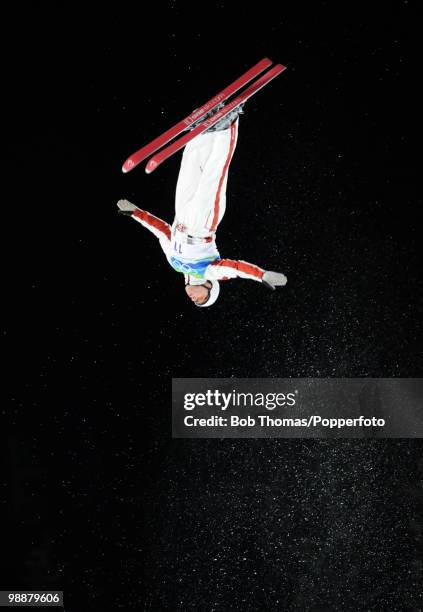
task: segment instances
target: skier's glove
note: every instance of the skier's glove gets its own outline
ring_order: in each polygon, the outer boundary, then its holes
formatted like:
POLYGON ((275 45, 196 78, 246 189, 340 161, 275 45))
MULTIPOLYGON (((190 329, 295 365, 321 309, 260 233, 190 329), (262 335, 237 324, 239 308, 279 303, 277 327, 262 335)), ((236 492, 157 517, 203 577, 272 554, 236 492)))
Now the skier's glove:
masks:
POLYGON ((270 271, 266 271, 263 275, 262 279, 262 283, 270 290, 275 290, 277 286, 283 286, 287 284, 287 279, 285 275, 281 273, 270 271))
POLYGON ((127 200, 122 199, 117 202, 118 209, 119 207, 118 213, 124 215, 132 215, 135 210, 138 210, 138 207, 133 204, 127 200))

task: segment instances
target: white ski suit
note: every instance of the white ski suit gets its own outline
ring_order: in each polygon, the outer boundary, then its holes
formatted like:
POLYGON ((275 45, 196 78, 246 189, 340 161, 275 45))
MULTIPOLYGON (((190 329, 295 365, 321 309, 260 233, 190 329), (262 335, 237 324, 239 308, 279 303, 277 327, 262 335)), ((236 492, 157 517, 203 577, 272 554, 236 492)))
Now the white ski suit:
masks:
POLYGON ((222 259, 216 247, 215 234, 226 208, 226 190, 229 166, 237 143, 239 119, 237 119, 226 129, 208 132, 199 135, 186 145, 183 155, 176 189, 175 218, 172 226, 147 211, 135 210, 131 216, 152 232, 157 237, 169 263, 176 271, 184 274, 186 284, 202 284, 206 281, 225 280, 237 277, 262 281, 264 270, 255 265, 239 260, 222 259))

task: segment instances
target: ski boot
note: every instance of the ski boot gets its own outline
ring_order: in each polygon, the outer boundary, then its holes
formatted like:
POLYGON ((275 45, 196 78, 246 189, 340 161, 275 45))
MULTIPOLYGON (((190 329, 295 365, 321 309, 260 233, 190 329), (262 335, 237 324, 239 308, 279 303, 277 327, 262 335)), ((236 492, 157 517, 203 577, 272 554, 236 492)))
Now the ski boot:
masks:
MULTIPOLYGON (((239 115, 244 113, 243 112, 242 108, 246 102, 242 102, 239 106, 236 107, 224 117, 214 125, 208 129, 203 133, 205 133, 223 130, 227 129, 236 119, 239 115)), ((213 109, 205 114, 202 118, 191 125, 190 128, 191 131, 197 127, 207 119, 214 115, 226 105, 222 102, 213 109)))

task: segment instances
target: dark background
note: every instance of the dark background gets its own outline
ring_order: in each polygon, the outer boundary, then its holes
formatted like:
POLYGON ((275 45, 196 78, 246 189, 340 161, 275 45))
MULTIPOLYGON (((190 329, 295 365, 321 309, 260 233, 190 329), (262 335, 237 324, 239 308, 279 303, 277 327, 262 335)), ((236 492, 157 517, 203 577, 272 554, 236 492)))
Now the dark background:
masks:
POLYGON ((3 78, 6 85, 4 127, 13 138, 7 157, 12 194, 3 204, 4 337, 7 365, 3 370, 8 400, 2 405, 1 450, 6 468, 2 504, 6 511, 1 588, 63 588, 68 610, 420 610, 421 604, 423 507, 421 441, 407 440, 171 440, 171 377, 411 377, 421 375, 421 276, 417 256, 418 238, 417 160, 412 141, 418 124, 416 93, 419 72, 412 3, 364 4, 311 3, 280 5, 219 2, 194 5, 174 1, 149 6, 118 4, 114 8, 26 7, 4 21, 12 37, 3 78), (228 208, 217 237, 220 254, 286 273, 289 285, 273 294, 254 282, 232 281, 224 284, 218 304, 209 309, 195 308, 185 296, 182 279, 169 268, 154 237, 138 225, 116 214, 116 200, 124 196, 171 223, 180 153, 148 177, 141 166, 126 176, 119 169, 128 155, 198 107, 266 55, 289 69, 247 103, 228 183, 228 208))

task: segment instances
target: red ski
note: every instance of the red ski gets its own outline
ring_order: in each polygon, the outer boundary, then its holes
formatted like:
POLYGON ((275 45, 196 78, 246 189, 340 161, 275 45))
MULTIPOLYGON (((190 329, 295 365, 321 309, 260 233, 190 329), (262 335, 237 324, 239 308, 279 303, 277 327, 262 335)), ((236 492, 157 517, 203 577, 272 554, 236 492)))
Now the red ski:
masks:
POLYGON ((272 64, 271 59, 265 58, 258 63, 201 107, 197 109, 190 115, 181 121, 151 142, 140 149, 128 158, 122 166, 122 171, 126 173, 135 168, 138 164, 181 133, 224 100, 231 96, 257 76, 272 64))
POLYGON ((195 128, 160 151, 149 160, 145 169, 146 173, 151 173, 164 161, 187 144, 191 140, 211 127, 230 112, 236 107, 248 99, 286 69, 285 65, 277 64, 269 70, 245 90, 220 110, 213 115, 202 122, 195 128))

